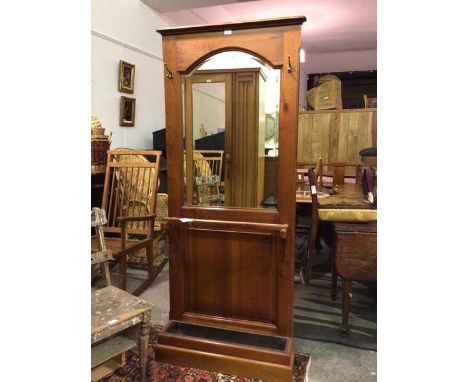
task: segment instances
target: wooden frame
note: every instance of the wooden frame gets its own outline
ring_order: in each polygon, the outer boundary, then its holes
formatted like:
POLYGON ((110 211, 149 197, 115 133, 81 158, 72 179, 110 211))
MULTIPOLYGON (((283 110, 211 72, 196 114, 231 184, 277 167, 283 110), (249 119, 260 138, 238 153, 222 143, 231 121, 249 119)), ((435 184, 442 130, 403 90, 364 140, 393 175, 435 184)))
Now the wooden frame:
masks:
POLYGON ((134 126, 135 122, 135 113, 136 99, 134 98, 121 96, 120 107, 120 126, 134 126))
POLYGON ((135 65, 129 63, 122 60, 120 60, 119 65, 119 76, 118 91, 133 94, 134 92, 135 67, 135 65))
MULTIPOLYGON (((293 334, 293 299, 296 163, 300 64, 299 55, 301 26, 306 17, 286 18, 161 30, 165 68, 166 124, 166 143, 168 159, 169 217, 166 224, 170 242, 170 319, 198 323, 209 326, 263 333, 291 338, 293 334), (280 81, 279 142, 280 151, 277 169, 277 209, 197 206, 184 205, 184 154, 182 110, 182 86, 183 76, 190 73, 208 58, 223 51, 241 51, 254 55, 276 69, 281 69, 280 81), (216 271, 206 272, 213 267, 222 269, 223 275, 216 271), (224 290, 228 297, 222 298, 224 290)), ((189 350, 183 345, 173 341, 166 344, 163 352, 161 347, 156 348, 156 357, 162 357, 175 363, 184 364, 197 358, 199 367, 220 371, 224 370, 246 376, 252 375, 270 381, 292 380, 292 362, 279 372, 277 362, 271 357, 268 362, 260 362, 251 355, 259 351, 246 346, 240 362, 228 351, 222 355, 189 350)), ((285 354, 293 358, 292 345, 285 354)))

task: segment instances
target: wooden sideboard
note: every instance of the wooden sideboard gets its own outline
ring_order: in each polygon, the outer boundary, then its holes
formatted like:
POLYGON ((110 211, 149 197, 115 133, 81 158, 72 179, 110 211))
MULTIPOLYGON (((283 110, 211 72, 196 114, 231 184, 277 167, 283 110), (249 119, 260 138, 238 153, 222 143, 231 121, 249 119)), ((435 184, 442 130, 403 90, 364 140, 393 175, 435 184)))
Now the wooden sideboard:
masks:
MULTIPOLYGON (((331 110, 308 111, 299 113, 298 128, 297 162, 315 163, 319 155, 321 155, 324 163, 340 162, 359 163, 359 151, 364 148, 377 145, 377 109, 373 108, 366 109, 353 109, 331 110)), ((350 176, 355 175, 355 170, 352 168, 348 168, 346 174, 350 176)), ((324 166, 324 172, 327 173, 328 169, 324 166)))

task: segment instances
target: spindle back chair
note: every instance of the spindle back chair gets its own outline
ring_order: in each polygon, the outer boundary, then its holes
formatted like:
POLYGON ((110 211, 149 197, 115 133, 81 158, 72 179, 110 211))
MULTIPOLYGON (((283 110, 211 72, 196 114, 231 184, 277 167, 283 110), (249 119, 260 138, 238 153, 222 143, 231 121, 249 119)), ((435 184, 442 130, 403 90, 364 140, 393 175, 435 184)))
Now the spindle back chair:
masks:
MULTIPOLYGON (((114 261, 119 263, 119 272, 120 276, 119 285, 121 289, 126 290, 127 257, 131 254, 144 248, 146 252, 148 278, 132 293, 138 295, 144 291, 155 278, 159 272, 160 268, 155 269, 153 247, 156 211, 159 166, 161 152, 154 150, 135 150, 120 149, 108 151, 104 188, 101 208, 105 210, 107 223, 101 227, 106 245, 114 254, 114 261), (146 160, 145 156, 150 157, 153 161, 146 160)), ((92 251, 98 250, 98 244, 95 236, 92 241, 92 251)))

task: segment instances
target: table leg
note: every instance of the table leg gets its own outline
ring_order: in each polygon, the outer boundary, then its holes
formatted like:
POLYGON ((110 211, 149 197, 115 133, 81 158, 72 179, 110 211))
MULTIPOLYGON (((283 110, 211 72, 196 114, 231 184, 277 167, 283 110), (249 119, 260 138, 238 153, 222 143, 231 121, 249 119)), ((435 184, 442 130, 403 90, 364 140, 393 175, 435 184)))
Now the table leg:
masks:
POLYGON ((341 331, 343 336, 346 336, 348 333, 348 321, 349 315, 350 299, 351 285, 352 281, 348 280, 342 279, 342 324, 341 331))
POLYGON ((332 244, 331 253, 331 257, 330 261, 331 265, 331 297, 333 301, 335 301, 337 296, 337 277, 335 259, 335 249, 336 245, 332 244))
POLYGON ((148 323, 142 323, 140 327, 140 332, 139 345, 140 355, 139 353, 141 372, 141 382, 146 382, 147 368, 147 354, 148 350, 149 336, 150 328, 148 323))

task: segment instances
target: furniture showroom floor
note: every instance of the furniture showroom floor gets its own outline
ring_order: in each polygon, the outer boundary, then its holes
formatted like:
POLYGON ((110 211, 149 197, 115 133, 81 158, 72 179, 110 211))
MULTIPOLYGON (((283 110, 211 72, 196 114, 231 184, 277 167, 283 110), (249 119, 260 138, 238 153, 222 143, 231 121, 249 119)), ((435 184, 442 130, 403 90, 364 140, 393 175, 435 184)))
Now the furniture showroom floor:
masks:
MULTIPOLYGON (((308 374, 308 382, 373 382, 377 380, 376 370, 377 366, 377 353, 373 351, 367 351, 333 343, 294 338, 295 348, 297 352, 308 353, 311 357, 311 362, 308 374)), ((152 311, 151 323, 161 325, 167 324, 169 313, 169 279, 168 264, 165 267, 150 287, 139 296, 155 305, 152 311)), ((128 287, 132 287, 131 281, 132 277, 129 277, 128 287)), ((133 274, 133 269, 128 272, 133 274)))

